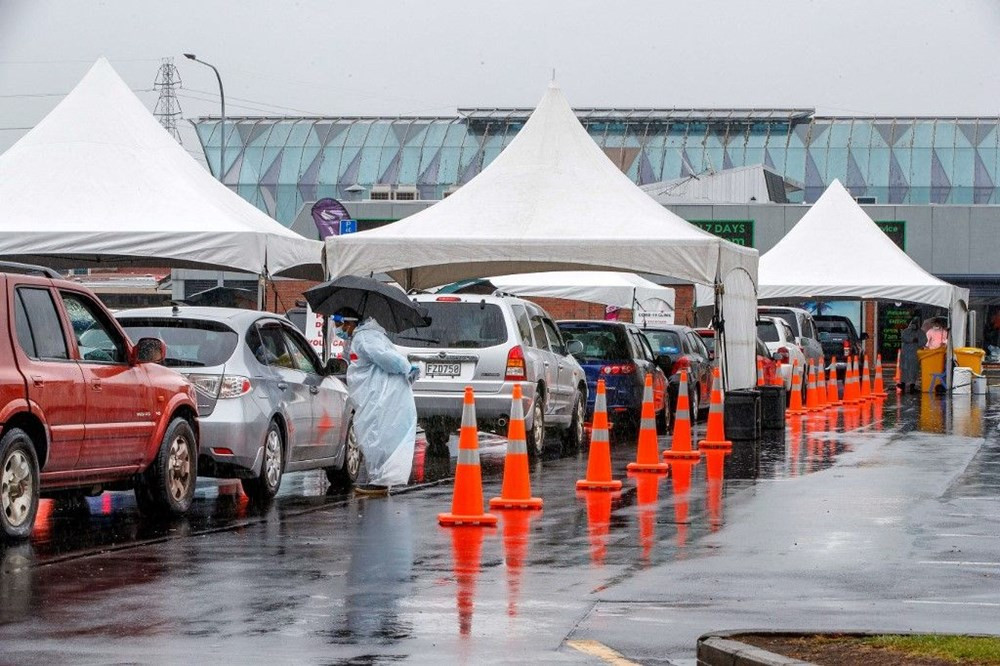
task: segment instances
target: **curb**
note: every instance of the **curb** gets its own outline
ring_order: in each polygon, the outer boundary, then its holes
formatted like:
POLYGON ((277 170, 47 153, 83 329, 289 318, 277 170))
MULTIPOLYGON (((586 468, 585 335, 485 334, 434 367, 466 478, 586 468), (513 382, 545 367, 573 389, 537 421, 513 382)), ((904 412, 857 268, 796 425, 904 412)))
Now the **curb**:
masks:
MULTIPOLYGON (((787 657, 716 634, 708 634, 699 638, 697 645, 697 666, 815 666, 813 663, 787 657)), ((751 632, 731 632, 737 635, 751 632)))

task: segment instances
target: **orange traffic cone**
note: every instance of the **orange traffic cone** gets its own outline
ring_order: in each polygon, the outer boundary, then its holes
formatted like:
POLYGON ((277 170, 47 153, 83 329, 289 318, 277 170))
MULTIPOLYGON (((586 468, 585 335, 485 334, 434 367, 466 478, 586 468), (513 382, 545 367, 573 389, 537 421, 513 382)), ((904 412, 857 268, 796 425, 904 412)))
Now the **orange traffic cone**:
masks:
POLYGON ((614 491, 619 490, 622 486, 621 481, 612 479, 609 431, 605 384, 603 380, 598 380, 593 419, 587 470, 585 479, 578 480, 576 486, 578 490, 591 490, 614 491))
POLYGON ((664 451, 663 458, 669 461, 686 460, 699 460, 700 453, 692 450, 692 432, 690 418, 690 405, 689 401, 687 371, 681 370, 679 379, 678 394, 675 410, 674 427, 671 449, 664 451))
POLYGON ((732 449, 732 442, 726 439, 724 429, 724 410, 722 392, 722 383, 720 370, 716 365, 713 369, 713 379, 710 408, 708 417, 706 438, 698 442, 698 449, 713 449, 727 451, 732 449))
POLYGON ((820 408, 824 410, 828 408, 827 393, 825 360, 821 358, 817 368, 817 376, 816 385, 817 401, 820 408))
POLYGON ((765 384, 764 377, 764 369, 763 362, 762 358, 758 356, 756 360, 757 380, 756 386, 762 386, 765 384))
POLYGON ((522 391, 520 385, 515 384, 512 393, 512 403, 502 486, 500 496, 492 498, 488 504, 491 509, 509 508, 514 509, 542 509, 543 499, 531 496, 528 455, 522 401, 522 391))
POLYGON ((781 373, 781 364, 777 363, 775 367, 774 374, 771 381, 771 386, 784 386, 784 382, 783 377, 781 373))
POLYGON ((876 358, 875 377, 874 386, 871 394, 876 397, 886 397, 888 394, 885 389, 883 381, 883 371, 882 367, 881 354, 879 353, 876 358))
POLYGON ((812 362, 807 361, 808 371, 808 375, 806 399, 806 411, 813 412, 823 410, 819 404, 816 389, 816 378, 815 367, 812 362))
POLYGON ((837 383, 837 359, 834 355, 829 371, 829 374, 827 380, 827 404, 832 407, 842 405, 839 395, 837 383))
POLYGON ((870 368, 869 367, 867 354, 865 354, 863 358, 862 367, 862 374, 860 384, 861 398, 866 401, 870 400, 872 396, 870 368))
POLYGON ((478 435, 473 388, 466 387, 464 397, 463 413, 460 433, 458 457, 455 475, 452 512, 438 514, 439 524, 447 526, 469 525, 492 526, 497 524, 497 516, 484 513, 482 483, 478 445, 478 435))
POLYGON ((897 358, 894 376, 894 381, 896 388, 897 392, 903 392, 901 370, 901 348, 897 353, 897 358))
POLYGON ((791 376, 791 392, 789 400, 789 405, 786 411, 786 416, 795 416, 805 414, 808 410, 804 408, 802 404, 801 387, 801 379, 798 370, 798 362, 796 358, 792 363, 791 376))
POLYGON ((647 373, 645 379, 644 394, 641 412, 641 423, 638 440, 636 461, 628 464, 626 469, 630 472, 644 472, 665 473, 669 472, 669 465, 660 461, 653 398, 652 373, 647 373))
POLYGON ((856 371, 856 364, 855 357, 849 355, 845 377, 845 386, 843 403, 847 405, 856 405, 860 400, 860 393, 856 371))

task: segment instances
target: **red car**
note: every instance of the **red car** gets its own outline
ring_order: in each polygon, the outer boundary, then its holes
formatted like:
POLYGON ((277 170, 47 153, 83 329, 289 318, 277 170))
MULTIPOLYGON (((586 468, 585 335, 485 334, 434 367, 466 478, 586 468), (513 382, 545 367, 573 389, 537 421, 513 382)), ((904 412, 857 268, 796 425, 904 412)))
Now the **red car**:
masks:
POLYGON ((134 345, 93 293, 45 268, 0 262, 0 314, 5 328, 0 334, 0 538, 19 539, 29 536, 42 494, 95 494, 107 490, 134 488, 139 509, 150 512, 182 513, 188 509, 193 498, 198 458, 197 410, 193 387, 178 373, 155 363, 165 357, 165 345, 156 338, 143 338, 134 345))

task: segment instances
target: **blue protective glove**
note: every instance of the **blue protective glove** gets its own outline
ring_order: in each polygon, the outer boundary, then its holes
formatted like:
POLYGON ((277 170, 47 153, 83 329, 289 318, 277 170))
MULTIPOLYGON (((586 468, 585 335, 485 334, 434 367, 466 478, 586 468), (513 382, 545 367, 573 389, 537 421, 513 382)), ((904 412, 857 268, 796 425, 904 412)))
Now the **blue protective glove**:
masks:
POLYGON ((411 364, 410 369, 407 375, 407 379, 411 385, 420 377, 420 367, 414 364, 411 364))

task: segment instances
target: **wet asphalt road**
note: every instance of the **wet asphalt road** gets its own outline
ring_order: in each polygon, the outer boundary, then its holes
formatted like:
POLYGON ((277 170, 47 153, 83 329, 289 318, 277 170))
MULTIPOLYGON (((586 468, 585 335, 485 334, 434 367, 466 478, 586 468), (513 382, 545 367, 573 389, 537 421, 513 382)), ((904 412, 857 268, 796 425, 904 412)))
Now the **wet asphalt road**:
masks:
MULTIPOLYGON (((203 480, 190 517, 160 523, 139 517, 130 493, 109 493, 72 506, 45 502, 31 542, 0 550, 0 663, 185 663, 207 661, 293 663, 487 662, 538 661, 601 663, 592 650, 605 646, 636 662, 692 664, 696 637, 710 630, 763 628, 916 630, 996 633, 1000 625, 1000 409, 978 396, 907 396, 861 412, 806 419, 762 443, 759 464, 740 446, 732 456, 674 470, 669 478, 628 478, 621 493, 578 496, 573 486, 586 466, 585 453, 544 460, 533 466, 532 489, 546 501, 542 514, 503 513, 497 530, 438 528, 435 514, 450 507, 453 460, 426 457, 418 445, 412 491, 386 498, 362 499, 329 488, 322 473, 289 474, 274 505, 261 510, 247 503, 235 484, 203 480)), ((486 498, 499 492, 503 439, 482 438, 486 498)), ((614 448, 615 474, 622 478, 633 447, 614 448)))

